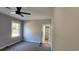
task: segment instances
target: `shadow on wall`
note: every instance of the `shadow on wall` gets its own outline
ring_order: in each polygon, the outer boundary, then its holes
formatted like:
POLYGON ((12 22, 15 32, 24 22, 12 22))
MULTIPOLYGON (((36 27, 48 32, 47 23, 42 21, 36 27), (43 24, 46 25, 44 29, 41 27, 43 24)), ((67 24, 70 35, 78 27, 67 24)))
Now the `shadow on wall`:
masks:
POLYGON ((40 31, 42 30, 38 31, 38 27, 35 25, 29 24, 31 23, 25 22, 27 23, 25 27, 24 25, 24 41, 35 42, 36 43, 40 43, 42 38, 41 32, 40 31))

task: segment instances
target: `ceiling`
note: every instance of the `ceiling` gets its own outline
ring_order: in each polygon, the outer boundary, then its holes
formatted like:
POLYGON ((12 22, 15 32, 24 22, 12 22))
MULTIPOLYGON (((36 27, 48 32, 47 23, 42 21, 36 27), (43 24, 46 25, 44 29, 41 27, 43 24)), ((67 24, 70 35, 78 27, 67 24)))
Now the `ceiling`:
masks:
POLYGON ((16 11, 16 8, 14 7, 10 7, 10 9, 9 9, 5 7, 0 7, 0 13, 2 13, 15 18, 22 20, 45 20, 46 18, 46 20, 51 18, 51 8, 49 7, 23 7, 21 10, 21 11, 26 12, 28 12, 32 14, 30 15, 24 15, 24 17, 22 17, 16 14, 9 14, 13 11, 16 11))

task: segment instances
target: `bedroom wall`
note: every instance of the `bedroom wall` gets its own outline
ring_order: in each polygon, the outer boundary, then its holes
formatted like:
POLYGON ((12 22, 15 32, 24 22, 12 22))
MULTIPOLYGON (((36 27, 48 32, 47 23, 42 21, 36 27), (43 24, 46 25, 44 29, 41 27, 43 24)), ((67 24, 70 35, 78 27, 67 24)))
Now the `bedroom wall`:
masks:
POLYGON ((11 23, 14 19, 14 21, 20 22, 20 21, 8 16, 1 14, 0 15, 0 49, 1 49, 5 47, 15 43, 23 39, 20 38, 22 37, 20 36, 21 37, 11 38, 11 23))
POLYGON ((51 20, 28 20, 30 21, 25 21, 24 24, 24 40, 26 41, 39 43, 42 42, 42 24, 50 24, 51 20))
MULTIPOLYGON (((55 34, 56 38, 54 39, 52 43, 54 42, 55 44, 54 43, 55 49, 55 50, 59 51, 57 50, 68 51, 70 50, 71 51, 75 50, 73 51, 78 50, 79 50, 79 8, 73 7, 74 8, 69 7, 69 8, 64 7, 66 8, 62 7, 63 8, 54 8, 54 14, 53 12, 54 16, 51 16, 55 18, 53 19, 52 18, 52 23, 53 21, 54 19, 55 24, 55 34)), ((53 47, 52 48, 53 50, 53 47)))

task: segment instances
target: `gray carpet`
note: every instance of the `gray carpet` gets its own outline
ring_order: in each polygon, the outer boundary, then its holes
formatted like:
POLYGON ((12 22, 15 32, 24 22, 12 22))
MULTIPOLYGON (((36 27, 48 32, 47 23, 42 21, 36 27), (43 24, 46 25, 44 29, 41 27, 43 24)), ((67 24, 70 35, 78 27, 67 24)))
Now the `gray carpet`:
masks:
POLYGON ((50 51, 50 49, 48 45, 49 44, 43 44, 40 46, 41 45, 37 43, 27 42, 23 42, 16 44, 5 49, 3 50, 6 51, 50 51))

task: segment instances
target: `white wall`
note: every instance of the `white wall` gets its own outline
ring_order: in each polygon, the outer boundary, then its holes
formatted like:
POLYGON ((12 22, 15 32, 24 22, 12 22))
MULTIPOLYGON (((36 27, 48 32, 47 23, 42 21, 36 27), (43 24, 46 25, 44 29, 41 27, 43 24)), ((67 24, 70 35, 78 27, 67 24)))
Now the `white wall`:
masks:
POLYGON ((42 42, 42 24, 50 24, 51 21, 49 20, 32 20, 24 22, 24 40, 26 41, 39 43, 42 42))
POLYGON ((7 46, 17 42, 21 40, 21 37, 13 38, 11 38, 11 21, 14 20, 19 22, 21 22, 17 20, 8 16, 1 14, 0 15, 0 49, 1 49, 7 46))
POLYGON ((55 29, 54 27, 55 31, 55 36, 57 37, 54 39, 53 40, 55 48, 55 50, 79 50, 79 8, 74 7, 76 8, 73 7, 73 8, 68 7, 70 8, 54 8, 54 12, 53 15, 55 16, 51 16, 55 18, 53 19, 52 18, 52 23, 53 21, 54 20, 55 23, 51 26, 55 25, 55 29))

